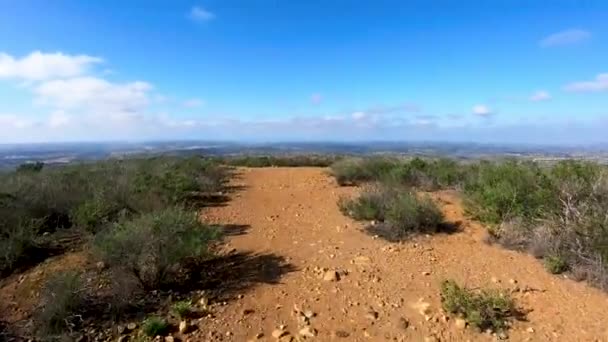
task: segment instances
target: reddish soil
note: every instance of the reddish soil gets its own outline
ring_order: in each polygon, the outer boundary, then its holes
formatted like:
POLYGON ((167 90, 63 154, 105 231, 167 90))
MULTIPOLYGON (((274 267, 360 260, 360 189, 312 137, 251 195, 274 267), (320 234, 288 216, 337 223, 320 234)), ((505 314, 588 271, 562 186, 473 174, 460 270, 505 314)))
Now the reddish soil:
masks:
MULTIPOLYGON (((457 193, 443 192, 433 194, 443 209, 448 220, 460 227, 457 233, 418 237, 403 243, 391 243, 364 233, 363 224, 342 216, 337 205, 340 196, 354 196, 359 189, 338 186, 323 168, 263 168, 240 170, 233 182, 237 190, 227 205, 204 209, 201 213, 203 220, 228 225, 227 249, 235 249, 234 258, 225 257, 226 273, 219 275, 220 289, 232 284, 211 307, 213 316, 192 320, 198 329, 182 339, 189 341, 248 341, 261 332, 260 341, 274 341, 272 331, 283 324, 292 337, 298 337, 302 325, 294 310, 311 311, 310 328, 318 333, 314 341, 491 341, 497 337, 470 328, 458 329, 453 319, 446 320, 440 305, 439 287, 442 280, 451 278, 469 287, 494 287, 511 291, 520 308, 528 312, 527 321, 515 322, 508 335, 511 341, 608 341, 608 296, 588 285, 548 274, 537 260, 530 256, 486 244, 484 227, 464 217, 457 193), (341 278, 330 282, 323 279, 324 271, 337 271, 341 278), (421 303, 429 304, 426 314, 420 313, 421 303)), ((80 252, 52 258, 25 273, 4 280, 0 285, 0 318, 10 325, 30 313, 43 278, 59 270, 85 267, 87 261, 80 252)))
MULTIPOLYGON (((271 275, 277 278, 275 283, 262 283, 241 293, 242 297, 216 308, 215 319, 204 322, 201 340, 220 339, 234 341, 246 341, 262 331, 264 340, 274 340, 270 334, 281 324, 293 336, 298 336, 299 324, 294 312, 294 305, 303 311, 310 310, 316 314, 309 325, 318 331, 317 341, 375 341, 379 340, 420 341, 434 337, 441 341, 496 340, 495 336, 478 332, 471 328, 459 330, 451 319, 446 322, 440 306, 439 285, 443 279, 452 278, 469 287, 492 287, 510 290, 521 309, 528 311, 527 322, 516 322, 508 334, 511 341, 608 341, 608 296, 588 285, 548 274, 534 257, 485 244, 485 228, 464 217, 460 202, 455 192, 434 193, 449 221, 460 224, 460 230, 450 235, 421 236, 405 243, 391 243, 371 237, 361 229, 365 226, 342 215, 336 205, 340 196, 352 196, 358 189, 338 187, 322 168, 264 168, 260 169, 243 169, 235 183, 244 187, 227 206, 207 209, 201 215, 208 221, 248 226, 228 240, 231 247, 261 255, 282 256, 296 271, 271 275), (323 281, 317 269, 336 270, 340 273, 345 272, 338 281, 323 281), (419 300, 431 304, 426 318, 419 310, 419 300), (379 314, 375 320, 368 316, 371 310, 379 314), (410 324, 404 328, 403 319, 410 324)), ((270 269, 280 272, 276 265, 269 265, 270 269)))

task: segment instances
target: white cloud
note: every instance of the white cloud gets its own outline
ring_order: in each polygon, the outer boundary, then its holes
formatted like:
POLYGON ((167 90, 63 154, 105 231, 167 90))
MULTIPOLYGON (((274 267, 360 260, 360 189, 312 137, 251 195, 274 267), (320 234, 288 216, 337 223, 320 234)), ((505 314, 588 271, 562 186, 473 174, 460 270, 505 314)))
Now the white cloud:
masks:
POLYGON ((200 6, 195 6, 191 9, 190 13, 190 17, 195 20, 200 21, 209 21, 215 18, 215 14, 200 6))
POLYGON ((79 76, 87 72, 92 65, 103 61, 101 58, 84 55, 67 55, 60 52, 52 53, 44 53, 37 51, 21 58, 17 58, 5 53, 0 53, 0 78, 24 80, 27 81, 39 81, 57 78, 63 78, 79 76))
POLYGON ((202 100, 197 98, 193 98, 183 102, 183 106, 189 108, 195 108, 203 106, 206 103, 202 100))
POLYGON ((316 105, 321 103, 323 99, 323 97, 322 95, 318 93, 315 93, 311 95, 310 99, 311 103, 316 105))
POLYGON ((8 130, 28 128, 33 126, 37 123, 35 121, 28 118, 23 118, 17 115, 13 114, 0 114, 0 133, 4 130, 10 131, 8 130))
POLYGON ((595 92, 608 91, 608 73, 603 73, 596 76, 595 80, 587 81, 581 81, 572 83, 565 86, 565 90, 573 92, 595 92))
POLYGON ((477 105, 475 105, 472 109, 473 114, 484 117, 487 117, 494 113, 493 112, 490 108, 485 105, 481 104, 477 105))
POLYGON ((352 119, 359 121, 365 119, 367 117, 366 113, 361 111, 356 111, 358 112, 353 112, 351 115, 352 119))
POLYGON ((587 31, 580 29, 570 29, 566 30, 552 34, 544 38, 540 42, 540 47, 552 47, 557 46, 570 45, 582 42, 591 39, 591 33, 587 31))
POLYGON ((48 124, 50 128, 57 128, 64 127, 69 125, 71 121, 71 117, 61 110, 57 110, 51 114, 48 120, 48 124))
POLYGON ((550 99, 552 98, 549 92, 543 90, 539 90, 530 96, 529 100, 535 102, 545 101, 550 99))
POLYGON ((87 76, 61 80, 56 80, 48 81, 38 84, 33 90, 37 97, 37 103, 64 110, 80 110, 92 112, 109 114, 116 113, 133 113, 141 110, 149 103, 148 92, 153 87, 149 84, 141 81, 120 84, 116 83, 112 83, 104 79, 87 76))

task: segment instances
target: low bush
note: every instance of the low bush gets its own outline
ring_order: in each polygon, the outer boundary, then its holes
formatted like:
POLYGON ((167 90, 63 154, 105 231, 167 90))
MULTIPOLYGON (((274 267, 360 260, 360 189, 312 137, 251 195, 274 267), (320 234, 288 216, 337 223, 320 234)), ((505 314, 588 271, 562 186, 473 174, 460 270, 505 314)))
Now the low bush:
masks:
POLYGON ((168 322, 164 319, 156 316, 153 316, 148 318, 143 322, 142 326, 142 330, 146 336, 151 337, 160 336, 164 335, 169 331, 169 326, 168 322))
POLYGON ((405 239, 416 233, 435 233, 443 228, 444 219, 441 211, 431 199, 426 196, 420 197, 410 190, 405 189, 401 190, 378 186, 371 186, 358 197, 350 200, 341 200, 340 205, 343 212, 347 215, 357 220, 379 220, 377 224, 368 227, 368 232, 393 241, 405 239))
POLYGON ((127 219, 116 224, 110 229, 97 235, 93 244, 95 254, 109 266, 119 268, 129 272, 138 279, 145 289, 156 288, 166 282, 173 266, 177 266, 189 259, 203 257, 207 254, 209 243, 218 237, 218 230, 202 224, 194 213, 177 208, 168 208, 157 212, 144 214, 132 219, 127 219))
POLYGON ((121 220, 175 205, 184 206, 205 205, 208 198, 222 190, 228 174, 225 168, 210 160, 194 157, 190 158, 157 157, 141 159, 111 160, 31 169, 25 166, 17 171, 0 173, 0 274, 7 274, 20 265, 20 260, 28 259, 27 251, 36 246, 42 235, 48 235, 51 239, 55 231, 68 228, 81 231, 82 236, 94 234, 121 220))
POLYGON ((86 294, 80 275, 75 272, 64 272, 52 276, 45 284, 41 294, 41 305, 34 317, 38 332, 41 336, 46 337, 74 330, 81 321, 78 316, 85 306, 86 294))
POLYGON ((393 158, 381 157, 372 157, 368 158, 353 158, 343 159, 331 165, 331 173, 335 178, 339 185, 358 185, 366 182, 379 181, 389 176, 394 169, 399 165, 399 161, 393 158))
POLYGON ((180 301, 176 302, 171 306, 171 310, 175 316, 181 319, 187 318, 192 312, 193 308, 191 301, 187 301, 183 300, 185 301, 180 301))
POLYGON ((515 306, 513 299, 506 293, 495 290, 487 290, 475 291, 459 286, 454 280, 446 280, 441 285, 441 299, 443 308, 446 312, 460 316, 470 325, 475 327, 482 331, 489 329, 496 332, 504 332, 509 326, 509 322, 520 315, 515 306))
POLYGON ((225 164, 233 166, 250 167, 325 167, 329 166, 339 158, 331 155, 312 155, 282 155, 274 156, 250 155, 218 158, 219 161, 225 164))

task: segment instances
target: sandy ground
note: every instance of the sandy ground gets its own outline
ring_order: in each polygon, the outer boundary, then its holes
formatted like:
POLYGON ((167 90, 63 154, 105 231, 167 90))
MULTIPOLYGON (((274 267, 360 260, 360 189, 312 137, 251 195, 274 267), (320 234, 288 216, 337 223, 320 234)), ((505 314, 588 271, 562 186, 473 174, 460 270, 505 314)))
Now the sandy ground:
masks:
POLYGON ((239 251, 248 251, 269 263, 258 265, 267 278, 238 294, 215 312, 216 318, 205 323, 200 340, 248 341, 261 332, 264 336, 260 340, 274 340, 271 332, 283 324, 291 336, 298 336, 302 323, 294 312, 294 306, 302 312, 309 310, 316 315, 310 319, 310 327, 318 332, 315 341, 420 341, 437 339, 441 341, 494 340, 498 337, 468 329, 456 328, 453 319, 446 321, 440 307, 439 287, 442 279, 451 278, 470 287, 494 287, 512 290, 519 306, 527 312, 527 321, 515 323, 509 334, 509 339, 515 341, 608 341, 608 296, 584 284, 548 274, 537 260, 529 256, 488 245, 483 242, 485 234, 483 227, 466 219, 456 194, 448 192, 434 194, 450 222, 461 225, 457 233, 420 237, 404 243, 391 243, 371 237, 362 231, 363 225, 343 216, 338 209, 337 202, 341 196, 352 196, 358 189, 338 187, 322 168, 264 168, 242 169, 234 184, 243 187, 227 206, 207 209, 200 214, 208 221, 234 224, 238 231, 229 239, 229 245, 239 251), (338 281, 323 280, 323 270, 337 271, 341 275, 338 281), (426 315, 420 313, 421 302, 431 304, 426 315))

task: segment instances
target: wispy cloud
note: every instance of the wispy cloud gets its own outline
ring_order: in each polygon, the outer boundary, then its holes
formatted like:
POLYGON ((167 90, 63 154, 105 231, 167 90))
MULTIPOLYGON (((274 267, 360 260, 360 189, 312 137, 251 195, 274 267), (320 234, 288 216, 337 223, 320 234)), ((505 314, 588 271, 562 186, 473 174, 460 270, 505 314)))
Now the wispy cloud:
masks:
POLYGON ((202 100, 197 98, 191 98, 193 99, 189 99, 183 102, 183 106, 187 108, 197 108, 202 106, 206 103, 202 100))
POLYGON ((543 90, 539 90, 530 96, 529 100, 535 102, 546 101, 552 98, 549 92, 543 90))
POLYGON ((582 81, 574 82, 565 86, 564 89, 571 92, 595 92, 608 91, 608 73, 603 73, 596 76, 595 80, 587 81, 582 81))
POLYGON ((212 20, 216 17, 214 13, 200 6, 194 6, 190 11, 189 15, 191 19, 204 22, 212 20))
POLYGON ((493 112, 490 108, 485 105, 481 104, 480 104, 473 106, 472 110, 473 114, 483 117, 488 117, 492 115, 494 113, 493 112))
POLYGON ((562 31, 550 35, 544 38, 540 42, 540 47, 551 47, 558 46, 571 45, 583 42, 589 40, 591 37, 591 33, 588 31, 580 29, 570 29, 562 31))
POLYGON ((323 100, 323 96, 319 93, 313 93, 310 98, 311 103, 316 105, 320 104, 323 100))

